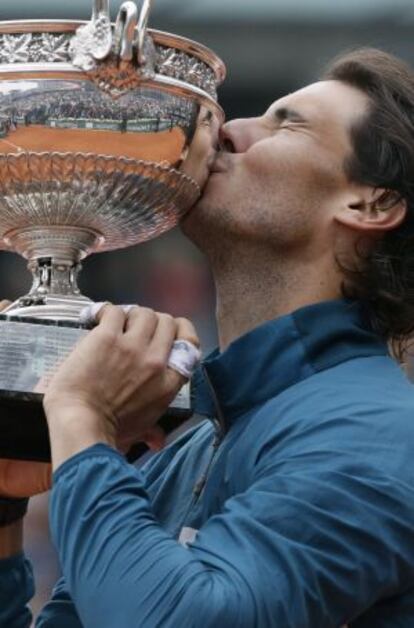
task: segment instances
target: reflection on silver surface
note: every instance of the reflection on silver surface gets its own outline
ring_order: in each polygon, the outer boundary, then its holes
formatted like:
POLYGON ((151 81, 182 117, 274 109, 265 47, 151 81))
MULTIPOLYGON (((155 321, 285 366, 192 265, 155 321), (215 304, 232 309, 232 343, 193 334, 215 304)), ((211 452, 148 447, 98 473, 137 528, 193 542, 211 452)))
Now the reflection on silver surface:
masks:
MULTIPOLYGON (((194 86, 204 91, 213 98, 217 98, 217 86, 224 77, 224 69, 215 56, 211 59, 216 62, 212 66, 203 58, 193 55, 186 49, 181 47, 183 40, 178 37, 176 42, 171 37, 171 44, 168 44, 167 35, 154 31, 148 31, 153 37, 155 55, 154 60, 154 71, 156 75, 172 78, 194 86)), ((70 49, 73 33, 57 32, 21 32, 12 33, 1 31, 7 28, 0 23, 0 72, 13 71, 12 65, 23 64, 27 67, 33 64, 71 64, 73 60, 70 49)), ((16 22, 16 29, 21 28, 21 23, 16 22)), ((204 47, 199 48, 206 55, 204 47)), ((42 26, 35 24, 33 28, 42 26)))
POLYGON ((94 0, 92 21, 88 23, 27 21, 0 23, 0 247, 19 252, 27 258, 36 278, 31 293, 12 307, 11 312, 21 315, 73 318, 77 302, 84 301, 76 286, 76 273, 80 260, 91 252, 121 248, 155 237, 174 226, 197 199, 208 175, 208 161, 214 152, 223 113, 217 103, 216 89, 226 73, 223 64, 211 51, 192 41, 146 28, 151 1, 144 1, 140 15, 132 3, 123 4, 115 27, 110 25, 107 0, 94 0))
POLYGON ((43 227, 46 240, 48 225, 80 226, 97 231, 102 237, 95 248, 106 250, 128 246, 158 235, 176 224, 182 214, 196 201, 200 191, 197 181, 185 173, 184 159, 195 136, 200 108, 196 102, 163 91, 141 88, 114 99, 94 84, 85 81, 40 79, 29 81, 0 81, 0 236, 6 247, 10 247, 9 231, 31 226, 43 227))
POLYGON ((77 227, 94 232, 99 236, 86 252, 110 250, 125 247, 157 236, 174 226, 179 218, 198 199, 199 187, 193 179, 164 165, 154 162, 83 153, 41 153, 26 152, 16 155, 0 156, 0 232, 4 243, 8 249, 12 248, 30 258, 33 254, 46 256, 48 246, 52 244, 51 229, 55 230, 63 242, 68 238, 65 228, 77 227), (26 240, 27 246, 17 244, 19 234, 21 241, 26 240), (37 234, 34 243, 30 233, 37 234))

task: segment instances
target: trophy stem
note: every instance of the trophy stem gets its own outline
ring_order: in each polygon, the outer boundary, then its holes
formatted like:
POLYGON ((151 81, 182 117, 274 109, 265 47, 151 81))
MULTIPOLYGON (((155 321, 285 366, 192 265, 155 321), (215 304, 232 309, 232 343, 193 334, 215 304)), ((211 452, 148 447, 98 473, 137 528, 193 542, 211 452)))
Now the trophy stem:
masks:
POLYGON ((52 294, 64 296, 63 295, 79 296, 81 294, 77 284, 77 276, 82 267, 79 263, 56 259, 52 257, 30 260, 28 266, 33 275, 33 284, 29 294, 21 299, 29 305, 36 303, 43 303, 45 296, 52 294))
POLYGON ((81 310, 91 301, 82 295, 77 284, 77 277, 81 267, 80 261, 87 256, 89 252, 97 248, 103 239, 100 234, 92 230, 78 227, 56 226, 46 226, 12 230, 3 240, 13 249, 28 259, 28 267, 33 275, 33 284, 30 292, 13 303, 4 313, 14 316, 47 319, 77 321, 81 310))

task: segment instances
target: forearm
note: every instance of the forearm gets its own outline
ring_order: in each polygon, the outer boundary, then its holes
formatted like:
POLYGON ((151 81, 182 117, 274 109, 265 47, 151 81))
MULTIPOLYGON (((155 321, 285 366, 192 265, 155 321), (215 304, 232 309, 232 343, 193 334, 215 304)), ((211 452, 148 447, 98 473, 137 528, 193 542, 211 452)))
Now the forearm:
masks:
POLYGON ((23 518, 10 525, 2 527, 0 527, 0 560, 9 558, 15 556, 23 551, 23 518))
POLYGON ((91 409, 84 407, 72 407, 64 402, 60 404, 54 405, 45 403, 45 410, 47 415, 52 457, 52 466, 54 471, 67 460, 86 449, 99 443, 114 446, 115 440, 113 436, 106 430, 102 428, 102 421, 96 419, 96 413, 91 409))
POLYGON ((27 605, 34 593, 34 586, 32 570, 29 562, 23 554, 23 525, 28 499, 13 499, 2 497, 0 503, 0 628, 29 628, 32 618, 30 610, 27 605))
POLYGON ((31 565, 22 552, 22 520, 6 527, 0 528, 0 628, 27 628, 31 625, 32 617, 30 610, 27 605, 34 594, 34 583, 31 565))
MULTIPOLYGON (((32 615, 28 605, 34 594, 34 580, 31 565, 23 553, 23 519, 8 526, 0 527, 0 628, 29 628, 32 624, 32 615)), ((64 626, 68 628, 82 628, 74 605, 63 583, 61 581, 54 591, 53 597, 43 610, 36 622, 36 628, 49 628, 53 626, 64 626)))
POLYGON ((242 627, 254 624, 254 610, 251 596, 236 571, 220 560, 220 567, 215 569, 204 554, 205 563, 167 534, 152 515, 145 489, 134 471, 114 452, 105 447, 92 449, 70 461, 57 472, 51 500, 51 530, 59 555, 61 566, 83 625, 88 628, 98 625, 102 627, 117 625, 131 625, 137 621, 149 627, 186 625, 190 616, 193 628, 235 624, 242 627))

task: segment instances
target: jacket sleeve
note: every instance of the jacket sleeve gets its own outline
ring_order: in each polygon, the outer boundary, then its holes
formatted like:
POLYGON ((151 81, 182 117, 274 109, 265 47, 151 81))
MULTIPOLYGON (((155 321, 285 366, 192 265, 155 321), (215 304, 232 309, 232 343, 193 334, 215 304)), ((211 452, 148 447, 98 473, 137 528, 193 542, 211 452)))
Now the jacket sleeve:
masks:
POLYGON ((50 600, 45 606, 41 612, 35 624, 36 628, 83 628, 74 604, 68 592, 64 579, 62 577, 55 586, 50 600))
POLYGON ((360 614, 380 597, 398 590, 402 570, 399 562, 405 561, 406 576, 414 562, 412 536, 413 511, 404 506, 407 487, 381 479, 338 470, 318 471, 317 459, 303 472, 281 472, 270 465, 261 469, 247 491, 228 500, 220 514, 213 516, 203 525, 194 542, 185 548, 164 531, 153 515, 147 495, 139 476, 115 451, 103 445, 98 445, 75 456, 62 465, 55 474, 50 513, 52 534, 68 586, 85 628, 141 625, 150 628, 185 626, 208 628, 220 626, 292 628, 315 626, 326 628, 343 624, 360 614))
MULTIPOLYGON (((0 628, 29 628, 32 624, 32 614, 28 605, 34 594, 34 579, 31 564, 24 554, 19 554, 14 557, 0 561, 0 628)), ((81 624, 74 605, 66 589, 63 579, 58 582, 53 592, 52 597, 39 616, 36 622, 36 628, 82 628, 81 624)))
POLYGON ((34 584, 32 570, 29 562, 25 557, 23 553, 7 559, 0 560, 0 628, 29 628, 32 620, 32 615, 28 606, 28 603, 34 594, 34 584))
MULTIPOLYGON (((0 560, 0 628, 29 628, 32 624, 32 614, 28 605, 35 592, 33 571, 30 562, 23 553, 6 560, 0 560)), ((62 577, 54 588, 51 598, 42 610, 35 623, 36 628, 82 628, 78 613, 67 589, 65 581, 62 577)))

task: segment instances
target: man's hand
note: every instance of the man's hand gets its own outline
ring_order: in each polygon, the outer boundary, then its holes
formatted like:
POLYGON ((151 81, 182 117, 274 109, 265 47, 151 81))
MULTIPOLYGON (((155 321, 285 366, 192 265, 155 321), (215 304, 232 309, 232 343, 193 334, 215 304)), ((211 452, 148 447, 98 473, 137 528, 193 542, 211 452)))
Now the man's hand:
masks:
POLYGON ((0 497, 10 497, 15 498, 30 497, 48 491, 51 486, 51 465, 45 463, 2 459, 0 462, 0 497))
POLYGON ((54 469, 68 458, 94 444, 103 443, 127 449, 128 445, 144 439, 144 435, 153 428, 185 382, 185 378, 167 365, 173 342, 177 339, 187 340, 198 345, 197 335, 192 324, 185 319, 175 319, 168 315, 159 314, 147 308, 132 307, 127 314, 119 307, 107 305, 100 312, 98 325, 80 342, 49 383, 44 400, 44 406, 48 420, 54 469))

